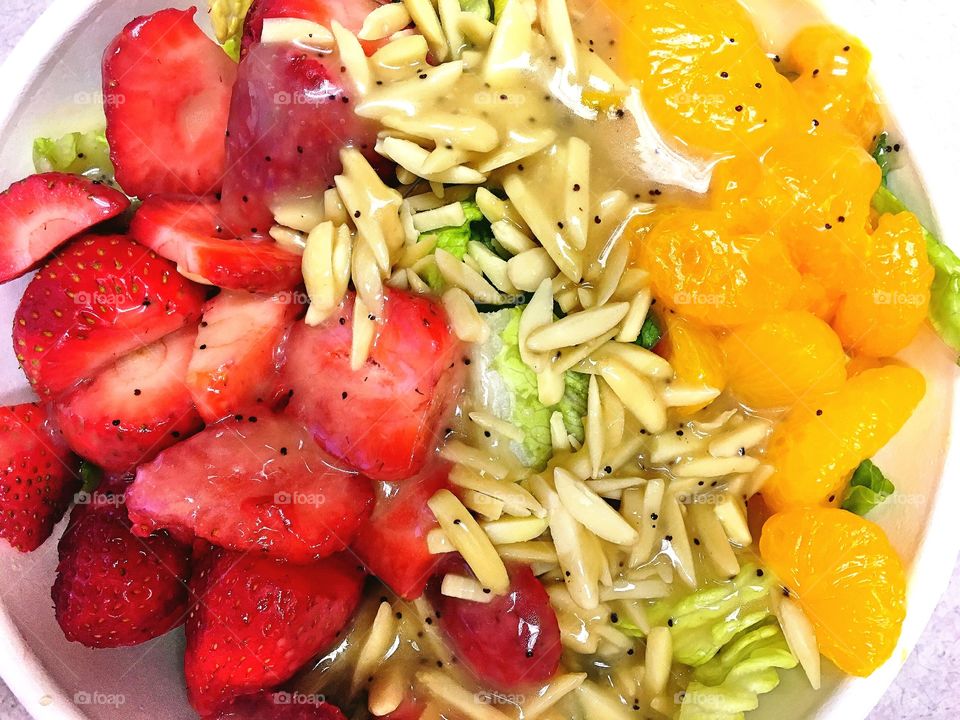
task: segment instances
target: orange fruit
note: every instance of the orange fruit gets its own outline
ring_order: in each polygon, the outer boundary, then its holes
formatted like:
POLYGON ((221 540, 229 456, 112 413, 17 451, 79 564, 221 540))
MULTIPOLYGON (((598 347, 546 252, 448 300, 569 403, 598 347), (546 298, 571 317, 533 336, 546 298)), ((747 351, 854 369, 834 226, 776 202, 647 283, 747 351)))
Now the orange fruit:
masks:
POLYGON ((801 399, 817 396, 840 389, 846 378, 846 358, 839 339, 830 326, 810 313, 795 311, 775 315, 763 321, 742 326, 731 331, 723 338, 722 345, 725 354, 729 388, 738 399, 755 409, 791 406, 801 399))
POLYGON ((627 79, 639 81, 642 100, 652 122, 667 141, 694 155, 707 156, 765 148, 776 133, 790 122, 795 101, 789 81, 777 72, 764 50, 750 16, 736 0, 605 0, 608 6, 625 28, 621 48, 621 71, 627 79))
POLYGON ((766 457, 775 470, 761 490, 767 504, 776 512, 795 507, 824 505, 836 502, 851 473, 862 461, 871 457, 892 438, 912 414, 925 392, 925 379, 916 369, 897 365, 866 370, 847 380, 838 391, 816 398, 805 398, 773 430, 766 457))
POLYGON ((792 84, 809 117, 813 132, 825 131, 846 133, 863 148, 870 148, 882 129, 882 119, 875 95, 868 81, 870 54, 857 39, 834 26, 814 26, 802 30, 788 47, 784 60, 787 68, 798 76, 792 84))
POLYGON ((801 508, 774 515, 764 524, 760 540, 760 553, 767 566, 796 599, 813 626, 820 652, 846 673, 858 676, 868 676, 891 656, 897 644, 905 614, 906 579, 903 565, 880 526, 844 510, 821 508, 801 508))
MULTIPOLYGON (((705 385, 722 391, 726 385, 726 376, 724 368, 724 360, 719 341, 709 328, 670 312, 663 316, 664 335, 657 352, 671 363, 678 380, 693 385, 705 385)), ((702 405, 679 408, 682 414, 691 414, 707 406, 708 402, 702 405)))
POLYGON ((841 137, 801 135, 776 144, 763 158, 763 179, 752 195, 766 210, 774 226, 787 243, 796 266, 804 274, 813 274, 828 290, 845 287, 847 272, 859 262, 859 240, 870 219, 871 201, 881 181, 881 169, 863 149, 849 144, 841 137))
POLYGON ((846 293, 839 306, 834 325, 845 346, 856 353, 878 357, 893 355, 911 342, 928 315, 931 284, 935 275, 927 256, 925 233, 913 213, 904 212, 896 215, 883 215, 874 234, 861 237, 860 262, 848 277, 846 293))
POLYGON ((653 292, 669 309, 711 326, 730 326, 741 324, 785 308, 799 289, 800 278, 779 238, 771 233, 749 234, 739 232, 725 215, 719 211, 678 209, 664 214, 648 234, 640 240, 640 265, 650 272, 653 292))

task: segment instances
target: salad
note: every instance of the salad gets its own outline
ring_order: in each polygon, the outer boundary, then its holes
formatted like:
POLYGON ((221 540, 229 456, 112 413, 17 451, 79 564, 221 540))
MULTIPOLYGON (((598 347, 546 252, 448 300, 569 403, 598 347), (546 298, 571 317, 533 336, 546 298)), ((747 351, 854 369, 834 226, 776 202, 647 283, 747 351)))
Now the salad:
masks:
POLYGON ((825 662, 852 676, 868 676, 892 656, 904 621, 907 577, 903 562, 870 514, 898 491, 878 455, 914 414, 927 392, 926 378, 899 354, 930 328, 960 351, 960 260, 903 205, 888 182, 905 148, 886 123, 869 77, 870 52, 840 28, 812 23, 778 47, 747 0, 402 0, 210 0, 211 37, 196 22, 197 10, 166 9, 132 20, 103 52, 104 125, 34 143, 36 173, 0 193, 0 282, 33 273, 13 318, 13 346, 37 401, 0 409, 0 537, 22 553, 39 548, 66 514, 50 596, 65 638, 94 649, 136 645, 184 628, 184 683, 192 708, 203 719, 576 720, 736 720, 752 710, 792 671, 819 690, 825 662))

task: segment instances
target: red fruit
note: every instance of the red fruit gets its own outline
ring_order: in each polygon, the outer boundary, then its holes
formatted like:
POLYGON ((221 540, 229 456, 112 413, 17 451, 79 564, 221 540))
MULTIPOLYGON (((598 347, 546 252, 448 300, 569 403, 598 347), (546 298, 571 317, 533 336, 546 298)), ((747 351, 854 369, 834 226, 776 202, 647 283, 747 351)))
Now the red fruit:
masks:
POLYGON ((90 504, 75 506, 68 526, 59 543, 59 562, 52 594, 57 619, 67 639, 90 647, 107 648, 135 645, 159 636, 182 623, 187 613, 187 583, 190 573, 190 553, 188 548, 164 534, 139 539, 130 532, 130 524, 122 504, 122 496, 97 492, 92 496, 90 504))
POLYGON ((41 407, 33 402, 15 406, 0 408, 0 509, 0 536, 21 552, 32 551, 41 545, 51 533, 54 524, 59 521, 80 484, 76 458, 71 453, 41 407))
MULTIPOLYGON (((141 243, 173 262, 182 270, 223 288, 271 294, 296 288, 302 281, 300 256, 282 249, 274 241, 257 238, 239 239, 226 232, 218 217, 220 210, 218 203, 211 199, 196 200, 180 198, 152 197, 143 202, 130 226, 130 234, 141 243)), ((251 232, 256 235, 258 228, 251 227, 251 232)), ((261 225, 260 229, 268 229, 270 225, 261 225)))
POLYGON ((285 682, 306 662, 328 648, 351 618, 360 598, 364 575, 348 557, 336 556, 310 565, 296 566, 251 554, 242 554, 214 548, 196 565, 190 588, 199 601, 188 617, 186 627, 185 675, 190 702, 200 715, 205 716, 224 707, 237 696, 252 694, 285 682))
POLYGON ((319 700, 319 696, 308 696, 286 692, 266 692, 255 695, 240 697, 221 712, 213 716, 212 720, 347 720, 341 711, 335 706, 319 700))
POLYGON ((107 127, 106 131, 118 183, 129 195, 143 198, 154 193, 180 193, 200 195, 216 192, 220 187, 225 166, 224 140, 232 89, 236 76, 236 65, 193 21, 196 8, 186 10, 168 9, 132 21, 111 43, 103 57, 103 88, 107 127))
POLYGON ((207 303, 187 374, 187 384, 202 417, 209 423, 255 406, 273 390, 278 360, 275 356, 294 316, 301 310, 287 294, 265 296, 239 292, 224 291, 207 303))
POLYGON ((251 45, 260 42, 264 20, 270 18, 298 18, 312 21, 329 28, 333 19, 355 34, 360 30, 367 15, 380 5, 373 0, 350 0, 346 2, 342 0, 254 0, 245 19, 242 46, 244 56, 251 45))
POLYGON ((457 657, 473 672, 482 685, 498 690, 508 691, 545 683, 557 672, 562 651, 558 621, 546 590, 527 565, 513 564, 507 567, 512 583, 507 595, 497 597, 487 604, 447 597, 439 592, 439 581, 431 585, 430 596, 441 627, 451 644, 457 657))
POLYGON ((309 53, 297 46, 285 44, 267 44, 253 46, 241 65, 230 113, 229 135, 227 141, 227 161, 230 172, 223 182, 223 219, 236 233, 245 234, 253 227, 264 231, 273 224, 274 208, 291 199, 317 197, 333 185, 334 177, 341 171, 340 150, 347 145, 361 148, 372 162, 379 166, 383 160, 373 151, 379 126, 373 121, 361 118, 354 113, 355 90, 342 72, 340 58, 309 53))
POLYGON ((407 600, 413 600, 421 596, 427 584, 435 573, 443 556, 430 554, 426 539, 428 533, 439 525, 426 503, 437 492, 448 487, 448 466, 439 464, 427 470, 418 477, 399 483, 376 483, 376 498, 373 513, 360 529, 351 548, 368 569, 397 594, 407 600))
POLYGON ((123 355, 157 340, 187 324, 197 322, 205 296, 203 289, 179 275, 172 264, 123 236, 87 236, 74 242, 42 268, 30 282, 16 311, 13 332, 14 348, 21 366, 37 393, 42 397, 62 392, 80 380, 91 376, 123 355))
POLYGON ((286 347, 286 360, 281 372, 281 389, 293 393, 287 411, 304 421, 322 447, 372 479, 398 480, 415 476, 436 451, 442 431, 461 388, 464 349, 449 330, 445 314, 438 304, 424 297, 394 291, 387 294, 379 335, 364 366, 356 372, 351 367, 353 296, 348 297, 342 309, 323 325, 311 328, 302 323, 295 326, 286 347))
POLYGON ((120 192, 78 176, 60 173, 46 173, 31 176, 12 185, 0 195, 0 235, 2 242, 0 249, 0 282, 9 281, 32 269, 52 251, 71 238, 106 220, 117 216, 129 207, 129 200, 120 192))
POLYGON ((258 416, 230 418, 161 453, 152 463, 141 466, 127 496, 128 512, 138 534, 148 534, 158 528, 171 528, 179 537, 190 532, 219 546, 241 551, 258 550, 263 554, 304 564, 346 548, 371 509, 372 495, 367 478, 338 469, 332 459, 321 450, 297 421, 264 413, 258 416))
POLYGON ((191 394, 184 384, 197 333, 196 326, 190 326, 171 334, 154 343, 122 357, 116 363, 54 403, 55 417, 67 442, 74 451, 108 471, 122 472, 153 459, 159 452, 200 429, 203 423, 195 408, 191 394))

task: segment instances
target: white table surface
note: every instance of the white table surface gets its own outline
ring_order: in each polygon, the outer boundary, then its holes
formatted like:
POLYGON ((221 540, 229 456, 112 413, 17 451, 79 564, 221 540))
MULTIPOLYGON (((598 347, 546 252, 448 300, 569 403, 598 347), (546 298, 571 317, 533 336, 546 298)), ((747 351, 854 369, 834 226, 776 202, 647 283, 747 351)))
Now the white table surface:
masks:
MULTIPOLYGON (((930 623, 899 677, 870 716, 870 720, 946 720, 960 717, 960 615, 960 565, 955 570, 949 590, 937 609, 930 623)), ((52 0, 0 0, 0 61, 5 59, 10 50, 40 12, 50 4, 52 0)), ((0 720, 30 720, 29 716, 0 680, 0 720)))

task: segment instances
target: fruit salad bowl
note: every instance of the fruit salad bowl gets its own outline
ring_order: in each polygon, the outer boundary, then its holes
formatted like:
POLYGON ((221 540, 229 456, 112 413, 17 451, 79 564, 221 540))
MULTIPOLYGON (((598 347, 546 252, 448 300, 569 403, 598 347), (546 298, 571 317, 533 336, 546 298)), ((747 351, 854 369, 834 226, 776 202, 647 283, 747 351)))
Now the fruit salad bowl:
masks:
MULTIPOLYGON (((867 679, 850 679, 831 668, 824 671, 824 690, 813 694, 799 668, 783 675, 783 683, 754 716, 794 720, 813 717, 847 720, 866 716, 892 682, 920 636, 951 576, 960 546, 960 526, 954 518, 960 503, 960 485, 950 480, 960 472, 960 445, 952 438, 960 412, 953 399, 958 375, 954 355, 926 330, 902 356, 926 374, 928 392, 919 409, 881 457, 887 474, 896 479, 899 502, 886 504, 872 517, 885 529, 908 569, 907 616, 898 647, 888 662, 867 679)), ((0 660, 0 675, 34 718, 62 720, 141 719, 189 720, 196 717, 187 700, 183 682, 183 632, 178 630, 136 647, 95 651, 67 641, 56 623, 49 593, 57 562, 56 539, 67 524, 65 519, 39 550, 23 555, 0 543, 0 643, 5 649, 0 660)), ((913 3, 903 0, 824 0, 822 10, 832 21, 861 37, 874 54, 874 72, 900 136, 905 139, 909 161, 896 170, 890 182, 924 222, 956 248, 960 242, 960 206, 955 201, 955 159, 960 156, 960 138, 952 124, 960 109, 960 94, 950 70, 954 67, 953 39, 960 28, 960 11, 945 3, 913 3)), ((133 17, 167 7, 188 8, 195 4, 185 0, 56 0, 10 55, 0 74, 0 185, 4 186, 32 172, 30 147, 37 136, 58 137, 83 125, 102 123, 101 51, 133 17)), ((29 400, 32 396, 9 343, 0 344, 0 397, 5 405, 29 400)), ((25 277, 0 287, 0 323, 9 323, 29 279, 25 277)), ((776 0, 757 0, 753 4, 759 13, 776 0)), ((807 22, 806 11, 798 11, 797 24, 807 22)), ((207 27, 202 11, 197 21, 207 27)))

